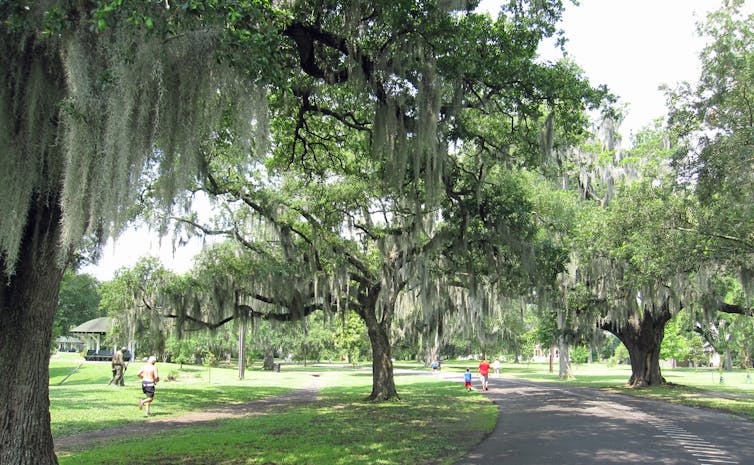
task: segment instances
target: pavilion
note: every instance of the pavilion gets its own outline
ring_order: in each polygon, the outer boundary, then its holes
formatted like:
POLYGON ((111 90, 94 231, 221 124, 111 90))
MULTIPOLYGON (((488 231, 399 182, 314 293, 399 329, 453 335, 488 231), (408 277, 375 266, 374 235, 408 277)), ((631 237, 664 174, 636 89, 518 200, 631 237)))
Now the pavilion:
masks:
POLYGON ((110 317, 99 317, 85 322, 69 331, 72 334, 76 335, 85 342, 87 349, 92 350, 97 353, 99 353, 105 335, 112 330, 112 323, 110 317))

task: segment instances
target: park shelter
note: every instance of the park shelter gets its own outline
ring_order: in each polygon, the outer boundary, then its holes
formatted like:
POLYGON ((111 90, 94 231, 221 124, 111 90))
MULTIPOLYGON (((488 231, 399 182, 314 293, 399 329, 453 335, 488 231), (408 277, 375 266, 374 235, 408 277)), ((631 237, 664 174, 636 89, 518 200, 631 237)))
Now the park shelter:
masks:
POLYGON ((85 322, 69 331, 72 334, 76 335, 85 342, 87 349, 92 350, 96 352, 100 352, 100 347, 103 342, 104 337, 107 333, 112 331, 112 323, 110 317, 99 317, 85 322))
POLYGON ((59 336, 56 341, 59 351, 68 352, 82 352, 85 343, 78 338, 71 336, 59 336))

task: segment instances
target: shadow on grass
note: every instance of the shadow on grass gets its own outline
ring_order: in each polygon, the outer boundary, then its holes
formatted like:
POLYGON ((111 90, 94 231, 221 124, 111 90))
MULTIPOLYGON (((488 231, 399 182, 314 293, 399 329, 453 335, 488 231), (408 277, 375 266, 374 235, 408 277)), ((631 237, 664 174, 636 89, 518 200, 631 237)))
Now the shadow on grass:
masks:
MULTIPOLYGON (((144 413, 137 408, 137 401, 144 397, 140 384, 129 382, 125 388, 105 385, 55 386, 50 387, 50 396, 53 437, 84 432, 114 427, 141 420, 144 413)), ((249 402, 281 394, 290 390, 284 387, 239 385, 233 386, 180 385, 164 382, 158 384, 152 409, 153 414, 161 416, 175 416, 194 411, 201 411, 217 407, 249 402)))
POLYGON ((370 386, 355 374, 349 381, 362 380, 360 384, 322 388, 320 400, 314 403, 292 406, 273 415, 219 421, 211 425, 167 431, 128 445, 117 443, 59 458, 61 465, 78 463, 101 464, 127 463, 131 465, 189 463, 193 465, 215 464, 220 465, 263 463, 307 464, 320 463, 363 465, 378 463, 385 465, 412 464, 448 464, 458 458, 493 429, 497 418, 497 408, 483 396, 460 389, 457 384, 417 377, 401 379, 406 382, 400 386, 401 400, 379 403, 366 402, 362 399, 370 386))

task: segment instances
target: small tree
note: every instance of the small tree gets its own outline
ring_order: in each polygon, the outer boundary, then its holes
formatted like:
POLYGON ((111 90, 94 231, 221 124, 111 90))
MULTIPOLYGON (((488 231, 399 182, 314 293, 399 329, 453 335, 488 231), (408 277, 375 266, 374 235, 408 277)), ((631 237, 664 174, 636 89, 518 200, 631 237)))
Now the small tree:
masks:
POLYGON ((70 270, 64 274, 61 284, 58 306, 53 324, 53 344, 58 336, 68 335, 71 328, 87 321, 104 315, 99 306, 100 299, 99 288, 100 284, 93 276, 82 274, 76 274, 70 270))
POLYGON ((335 346, 346 358, 349 364, 357 364, 364 349, 366 338, 366 327, 357 314, 348 311, 334 321, 335 328, 333 334, 333 338, 335 346))
POLYGON ((195 358, 195 349, 196 343, 190 339, 180 339, 172 335, 166 342, 166 350, 169 361, 173 363, 178 363, 183 370, 183 364, 193 363, 195 358))

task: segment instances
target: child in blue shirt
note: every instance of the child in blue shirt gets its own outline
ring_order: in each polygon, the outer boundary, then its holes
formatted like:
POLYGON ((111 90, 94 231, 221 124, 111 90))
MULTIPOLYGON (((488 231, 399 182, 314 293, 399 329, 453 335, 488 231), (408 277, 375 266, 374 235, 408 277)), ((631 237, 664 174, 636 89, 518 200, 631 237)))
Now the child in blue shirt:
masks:
POLYGON ((469 392, 472 390, 472 375, 469 369, 470 368, 467 368, 465 373, 464 374, 465 386, 469 392))

